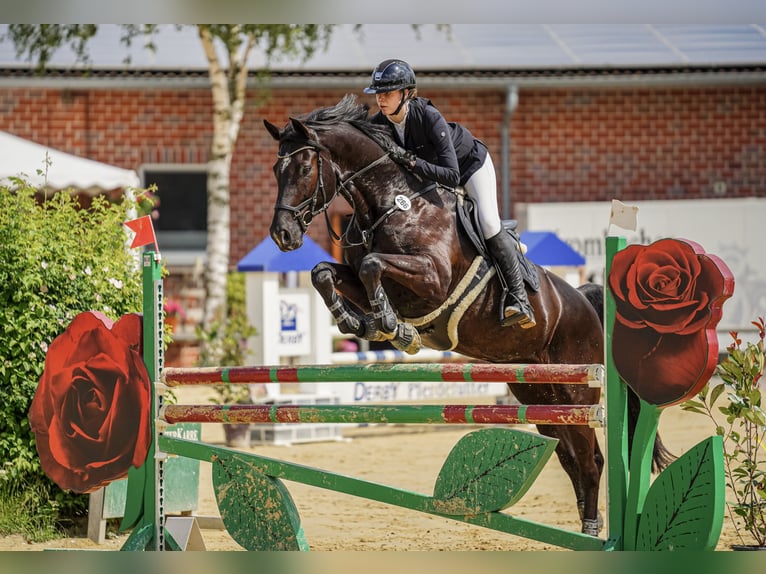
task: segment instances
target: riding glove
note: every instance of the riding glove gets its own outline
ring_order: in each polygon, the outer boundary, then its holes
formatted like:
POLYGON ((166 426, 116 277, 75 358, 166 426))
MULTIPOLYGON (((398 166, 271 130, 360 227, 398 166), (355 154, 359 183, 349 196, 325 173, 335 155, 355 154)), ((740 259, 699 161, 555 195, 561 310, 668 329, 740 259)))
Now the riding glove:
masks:
POLYGON ((393 161, 411 170, 414 166, 416 158, 415 154, 399 146, 393 146, 389 152, 389 155, 393 161))

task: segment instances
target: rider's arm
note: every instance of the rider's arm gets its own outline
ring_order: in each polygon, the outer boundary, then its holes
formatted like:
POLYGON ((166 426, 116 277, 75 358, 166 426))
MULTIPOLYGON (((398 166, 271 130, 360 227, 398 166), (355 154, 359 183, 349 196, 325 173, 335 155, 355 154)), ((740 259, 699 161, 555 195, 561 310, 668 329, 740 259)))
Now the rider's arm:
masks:
POLYGON ((435 181, 447 187, 454 187, 458 186, 460 178, 458 159, 453 145, 451 128, 439 111, 428 105, 422 117, 423 123, 421 127, 423 139, 421 148, 429 147, 430 150, 423 149, 411 149, 417 157, 412 172, 424 178, 435 181), (424 157, 433 160, 428 162, 424 157))

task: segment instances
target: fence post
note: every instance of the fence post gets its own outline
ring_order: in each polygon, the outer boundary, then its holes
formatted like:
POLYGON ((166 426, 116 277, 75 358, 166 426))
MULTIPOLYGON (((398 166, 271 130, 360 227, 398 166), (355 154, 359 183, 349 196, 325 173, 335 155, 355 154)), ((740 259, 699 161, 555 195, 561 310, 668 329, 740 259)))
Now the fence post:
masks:
POLYGON ((628 467, 627 391, 612 361, 612 340, 615 315, 615 303, 608 286, 608 280, 614 255, 627 245, 624 237, 606 236, 604 287, 605 312, 604 319, 605 338, 604 353, 604 362, 606 370, 605 398, 606 422, 605 426, 606 454, 607 509, 608 513, 607 534, 608 544, 613 545, 613 550, 622 550, 624 543, 623 531, 625 520, 625 508, 627 497, 628 467))

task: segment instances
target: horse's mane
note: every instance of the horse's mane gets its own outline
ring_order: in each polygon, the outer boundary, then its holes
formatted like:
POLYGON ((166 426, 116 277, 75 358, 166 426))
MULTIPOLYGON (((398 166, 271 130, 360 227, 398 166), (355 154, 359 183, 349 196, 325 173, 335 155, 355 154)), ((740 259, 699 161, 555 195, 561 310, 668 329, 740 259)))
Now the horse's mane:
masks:
POLYGON ((390 132, 386 126, 369 122, 369 106, 358 102, 355 94, 346 94, 338 103, 333 106, 317 109, 305 115, 304 120, 307 125, 318 131, 325 131, 335 125, 346 123, 353 126, 372 139, 387 151, 393 143, 390 132))

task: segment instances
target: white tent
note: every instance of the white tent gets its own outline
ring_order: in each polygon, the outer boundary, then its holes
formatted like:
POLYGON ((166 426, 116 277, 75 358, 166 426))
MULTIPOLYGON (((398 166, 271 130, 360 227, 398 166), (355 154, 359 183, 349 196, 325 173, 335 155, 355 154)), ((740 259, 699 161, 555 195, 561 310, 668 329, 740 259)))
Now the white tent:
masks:
POLYGON ((140 181, 136 171, 113 166, 70 154, 0 131, 0 184, 7 185, 11 183, 10 178, 21 177, 35 188, 57 190, 71 188, 94 195, 100 192, 121 188, 139 187, 140 181))

